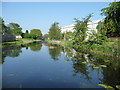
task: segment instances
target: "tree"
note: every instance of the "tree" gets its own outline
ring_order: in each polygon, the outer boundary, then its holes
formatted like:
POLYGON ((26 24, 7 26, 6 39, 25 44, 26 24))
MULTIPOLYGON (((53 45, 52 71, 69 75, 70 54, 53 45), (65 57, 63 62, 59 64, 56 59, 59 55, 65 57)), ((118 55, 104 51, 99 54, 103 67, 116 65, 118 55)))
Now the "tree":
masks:
POLYGON ((61 38, 61 31, 58 25, 59 23, 58 22, 54 22, 51 26, 49 30, 49 38, 52 39, 57 39, 57 40, 61 38))
POLYGON ((109 4, 109 7, 103 8, 101 11, 103 12, 101 14, 106 16, 104 20, 104 28, 107 32, 107 36, 120 36, 120 2, 113 2, 109 4))
POLYGON ((49 45, 49 53, 52 59, 55 60, 59 60, 59 58, 58 58, 61 52, 62 48, 62 47, 55 45, 57 46, 51 45, 49 45))
POLYGON ((26 33, 29 33, 28 29, 27 31, 26 29, 26 33))
POLYGON ((10 33, 10 28, 8 27, 4 24, 4 20, 0 17, 0 34, 10 33))
POLYGON ((19 24, 15 23, 9 23, 8 26, 10 29, 12 34, 15 35, 21 35, 22 33, 22 29, 19 24))
POLYGON ((94 43, 99 44, 101 44, 106 41, 107 41, 106 32, 106 30, 104 28, 104 22, 103 21, 99 21, 97 27, 96 26, 97 32, 95 30, 91 30, 90 34, 89 32, 89 36, 88 43, 91 44, 96 44, 94 43))
POLYGON ((34 39, 41 39, 42 38, 42 34, 40 29, 32 29, 30 32, 30 37, 34 39))
POLYGON ((70 39, 72 40, 74 37, 74 36, 73 32, 66 32, 66 34, 64 34, 64 38, 67 40, 71 40, 70 39))
POLYGON ((26 31, 23 35, 24 38, 30 38, 30 35, 28 30, 26 30, 26 31))
POLYGON ((48 38, 48 34, 44 34, 42 38, 45 40, 49 39, 48 38))
POLYGON ((79 46, 77 47, 81 46, 81 43, 82 45, 85 41, 87 35, 86 31, 88 30, 87 24, 89 20, 92 16, 90 13, 85 19, 84 17, 82 21, 81 19, 81 21, 75 18, 75 22, 76 22, 74 29, 75 29, 74 33, 75 35, 74 36, 74 40, 73 45, 75 45, 75 47, 79 46))
POLYGON ((39 42, 37 43, 33 43, 29 45, 31 50, 34 51, 40 51, 42 46, 42 45, 41 41, 39 44, 39 42))

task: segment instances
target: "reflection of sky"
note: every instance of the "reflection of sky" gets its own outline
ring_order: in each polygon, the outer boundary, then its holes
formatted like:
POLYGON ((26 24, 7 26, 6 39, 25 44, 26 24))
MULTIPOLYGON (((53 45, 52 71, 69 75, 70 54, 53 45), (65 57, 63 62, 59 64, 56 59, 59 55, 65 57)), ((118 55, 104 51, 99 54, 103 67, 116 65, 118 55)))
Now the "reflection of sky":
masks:
POLYGON ((75 76, 73 76, 74 72, 73 66, 71 65, 71 61, 65 62, 65 56, 63 55, 59 56, 59 60, 57 61, 55 61, 50 57, 47 46, 45 46, 43 45, 40 51, 34 52, 36 51, 31 51, 29 47, 27 51, 25 48, 22 48, 22 52, 19 56, 14 58, 8 57, 5 58, 5 61, 3 65, 3 87, 10 88, 17 88, 21 87, 28 88, 46 88, 44 87, 53 88, 62 88, 60 87, 69 88, 83 88, 88 87, 86 88, 100 87, 96 85, 99 83, 99 79, 97 79, 102 77, 102 75, 100 72, 98 76, 98 74, 97 70, 91 71, 90 67, 88 70, 89 70, 92 72, 88 75, 92 78, 89 80, 85 79, 83 75, 83 74, 80 73, 75 76), (12 76, 9 75, 12 74, 12 76))

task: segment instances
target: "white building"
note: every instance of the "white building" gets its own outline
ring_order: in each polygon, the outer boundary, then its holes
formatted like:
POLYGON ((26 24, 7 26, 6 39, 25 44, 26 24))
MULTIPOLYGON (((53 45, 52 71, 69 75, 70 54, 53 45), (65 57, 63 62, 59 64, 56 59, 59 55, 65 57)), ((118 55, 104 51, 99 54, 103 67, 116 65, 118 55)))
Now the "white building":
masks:
POLYGON ((70 25, 66 25, 68 26, 61 27, 61 33, 72 32, 74 32, 74 26, 76 25, 72 24, 70 25))
POLYGON ((97 28, 98 22, 101 20, 94 20, 96 21, 92 21, 88 22, 88 30, 95 30, 97 32, 96 26, 97 28))
POLYGON ((17 35, 16 38, 22 38, 22 36, 21 35, 17 35))
MULTIPOLYGON (((89 33, 92 31, 90 30, 95 30, 96 33, 97 31, 96 26, 97 28, 98 22, 101 20, 96 20, 88 22, 88 32, 87 30, 88 35, 86 39, 88 39, 89 35, 89 33)), ((72 24, 67 26, 61 27, 61 33, 72 32, 74 32, 74 26, 76 25, 72 24)))

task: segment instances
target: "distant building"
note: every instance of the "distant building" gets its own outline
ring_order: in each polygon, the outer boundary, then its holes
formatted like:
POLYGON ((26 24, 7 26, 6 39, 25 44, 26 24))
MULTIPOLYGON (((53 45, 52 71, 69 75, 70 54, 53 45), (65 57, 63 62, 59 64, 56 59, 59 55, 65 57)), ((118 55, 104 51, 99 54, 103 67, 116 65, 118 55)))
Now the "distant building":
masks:
MULTIPOLYGON (((89 37, 89 33, 92 31, 90 30, 95 30, 93 31, 97 32, 96 26, 97 28, 98 22, 101 20, 96 20, 88 22, 88 29, 87 33, 88 35, 86 39, 90 38, 89 37)), ((72 32, 74 32, 74 28, 75 24, 70 24, 72 25, 66 25, 68 26, 61 27, 61 33, 72 32)))
POLYGON ((67 26, 61 27, 61 33, 72 32, 74 32, 74 26, 76 25, 72 24, 67 26))
POLYGON ((17 35, 16 38, 22 38, 22 36, 21 35, 17 35))

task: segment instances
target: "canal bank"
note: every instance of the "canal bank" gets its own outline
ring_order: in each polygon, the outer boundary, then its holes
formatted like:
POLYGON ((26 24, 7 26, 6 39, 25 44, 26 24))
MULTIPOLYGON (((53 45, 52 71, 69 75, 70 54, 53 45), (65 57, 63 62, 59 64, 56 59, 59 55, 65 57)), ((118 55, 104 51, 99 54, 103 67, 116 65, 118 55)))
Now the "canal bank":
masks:
POLYGON ((82 47, 78 48, 74 47, 73 45, 73 41, 67 41, 61 40, 63 41, 57 40, 48 40, 49 43, 54 44, 55 44, 67 47, 73 48, 78 51, 80 51, 80 50, 89 52, 102 55, 108 56, 112 56, 119 57, 120 59, 120 40, 115 41, 111 41, 105 42, 104 43, 100 45, 101 44, 87 44, 79 45, 82 47))
POLYGON ((4 45, 13 44, 21 45, 22 44, 23 45, 35 42, 39 41, 43 41, 41 40, 31 39, 25 38, 23 39, 16 39, 15 41, 9 42, 4 42, 0 43, 4 46, 4 45))

